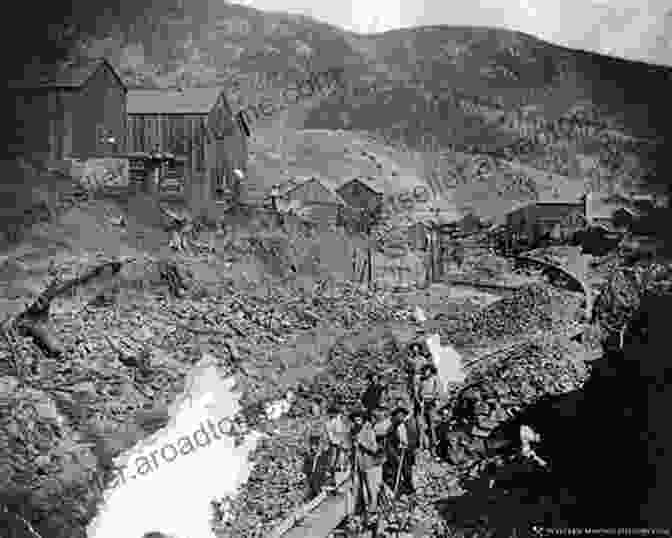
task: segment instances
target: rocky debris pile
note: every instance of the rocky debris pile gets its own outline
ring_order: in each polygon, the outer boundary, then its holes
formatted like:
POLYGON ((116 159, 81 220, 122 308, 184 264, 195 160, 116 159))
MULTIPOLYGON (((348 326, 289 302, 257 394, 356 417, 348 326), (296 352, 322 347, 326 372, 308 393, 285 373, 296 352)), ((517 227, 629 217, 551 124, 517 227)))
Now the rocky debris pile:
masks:
MULTIPOLYGON (((221 525, 221 536, 255 536, 260 532, 267 532, 291 513, 302 501, 303 485, 299 459, 308 433, 320 429, 320 417, 312 415, 312 405, 318 401, 336 402, 350 409, 357 404, 365 387, 366 374, 373 370, 388 375, 390 390, 385 403, 390 405, 406 399, 404 379, 400 366, 400 340, 392 334, 371 336, 367 338, 349 334, 330 347, 326 363, 320 364, 317 375, 297 390, 297 400, 288 414, 266 426, 272 429, 273 435, 260 444, 252 459, 258 463, 252 470, 250 479, 233 502, 228 522, 221 525)), ((580 347, 564 340, 553 340, 527 344, 475 369, 467 380, 472 395, 479 403, 472 417, 460 424, 460 429, 450 425, 455 430, 447 443, 452 452, 446 462, 436 462, 427 454, 420 454, 416 470, 418 493, 415 505, 406 508, 425 529, 438 529, 442 524, 433 503, 439 498, 460 493, 460 487, 455 479, 456 471, 483 459, 485 454, 485 436, 521 408, 548 393, 571 390, 582 382, 585 373, 582 369, 580 347)), ((526 290, 523 295, 529 302, 545 296, 547 308, 551 302, 552 290, 526 290)), ((258 398, 267 399, 270 394, 260 382, 258 398)), ((263 404, 257 404, 257 418, 263 415, 263 404)), ((474 327, 473 323, 461 329, 468 333, 474 327)), ((484 336, 482 332, 472 336, 473 342, 484 336)), ((468 400, 460 394, 459 402, 468 400)))
POLYGON ((335 401, 349 407, 358 404, 361 395, 366 387, 366 380, 369 373, 376 372, 386 376, 388 381, 389 394, 403 394, 405 384, 398 353, 399 345, 395 338, 391 336, 377 341, 371 341, 354 350, 347 345, 334 346, 331 351, 328 365, 326 371, 316 377, 314 384, 310 387, 311 393, 318 395, 328 401, 335 401))
POLYGON ((255 465, 248 480, 239 493, 231 502, 222 522, 216 524, 217 534, 220 538, 262 536, 286 517, 303 501, 304 491, 304 478, 301 472, 301 453, 305 448, 305 440, 301 434, 292 428, 279 428, 273 436, 261 440, 251 457, 255 465))
MULTIPOLYGON (((9 462, 13 469, 8 475, 9 486, 38 485, 38 493, 31 494, 29 519, 44 535, 84 538, 82 522, 91 516, 105 483, 100 478, 93 488, 91 475, 104 476, 104 466, 123 451, 162 426, 161 422, 142 419, 150 409, 166 407, 182 389, 188 368, 204 353, 212 354, 225 371, 242 373, 240 386, 243 391, 241 421, 252 427, 262 422, 263 405, 282 394, 281 380, 289 368, 301 366, 309 379, 314 364, 288 365, 286 359, 289 354, 302 359, 305 355, 293 337, 307 333, 323 334, 357 324, 364 326, 399 319, 399 309, 392 296, 374 298, 372 294, 355 286, 336 287, 330 296, 304 296, 279 288, 264 294, 246 293, 223 286, 217 294, 189 295, 177 300, 158 290, 138 290, 121 283, 110 301, 61 301, 50 314, 50 327, 63 343, 64 353, 60 359, 45 357, 31 341, 14 334, 0 340, 0 375, 19 380, 46 401, 54 402, 67 434, 42 428, 39 416, 19 419, 4 409, 22 409, 15 400, 3 402, 3 415, 10 422, 0 432, 9 439, 0 443, 0 461, 9 462), (25 459, 14 449, 17 427, 21 432, 39 429, 45 436, 25 438, 19 443, 27 453, 25 459), (43 482, 73 476, 66 492, 63 485, 53 486, 47 499, 41 498, 43 482), (83 461, 67 460, 70 449, 86 453, 83 461), (62 461, 50 453, 65 450, 62 461), (34 459, 35 454, 47 454, 47 460, 34 459)), ((63 275, 77 274, 82 263, 70 259, 63 267, 63 275)), ((294 414, 311 407, 305 398, 299 398, 294 414)), ((280 473, 282 488, 288 484, 295 491, 295 482, 280 473)), ((279 492, 271 498, 294 499, 279 492)), ((262 465, 264 479, 271 473, 262 465)), ((403 317, 412 316, 412 308, 408 308, 403 317)), ((319 354, 320 361, 326 360, 326 352, 319 354)), ((304 444, 297 437, 296 446, 304 444)))
POLYGON ((78 533, 85 524, 90 511, 101 492, 90 487, 90 483, 97 472, 97 459, 90 448, 77 434, 59 411, 54 398, 44 392, 21 383, 15 376, 0 377, 0 451, 3 455, 0 459, 0 504, 16 505, 17 514, 29 522, 44 536, 59 538, 83 536, 78 533), (27 503, 17 503, 15 499, 27 499, 27 503))
MULTIPOLYGON (((669 407, 670 393, 659 389, 656 380, 662 380, 670 368, 668 361, 661 360, 656 350, 663 349, 669 330, 664 318, 656 314, 670 307, 671 295, 644 295, 624 338, 623 350, 610 349, 592 371, 590 377, 580 389, 559 394, 527 408, 511 422, 508 438, 512 439, 518 424, 530 424, 542 437, 535 451, 551 464, 542 472, 523 473, 520 466, 506 477, 502 465, 484 472, 485 492, 473 511, 480 520, 479 535, 489 535, 487 530, 502 529, 501 520, 483 523, 491 506, 507 507, 510 522, 520 530, 536 524, 568 528, 637 527, 664 529, 669 527, 671 520, 669 510, 670 481, 660 478, 670 476, 670 459, 666 456, 671 444, 666 411, 669 407), (504 484, 488 490, 488 478, 494 474, 504 484), (613 469, 619 469, 619 482, 624 487, 613 487, 613 469), (510 489, 519 489, 523 494, 512 495, 510 489)), ((453 519, 464 518, 466 507, 452 507, 453 519)))
POLYGON ((486 440, 494 430, 524 409, 546 395, 563 393, 580 388, 587 378, 588 372, 581 359, 581 346, 561 338, 552 338, 545 341, 530 342, 507 351, 495 361, 474 365, 470 370, 464 387, 451 404, 451 419, 444 424, 442 439, 445 458, 453 464, 465 468, 475 464, 486 455, 486 440))
POLYGON ((288 414, 275 421, 273 435, 259 444, 251 459, 256 462, 249 479, 233 502, 229 521, 221 526, 220 536, 251 537, 262 531, 267 532, 284 519, 303 502, 303 476, 300 471, 301 465, 301 451, 305 450, 307 435, 322 428, 322 417, 312 415, 312 404, 319 401, 336 402, 353 409, 358 403, 366 383, 366 373, 374 370, 387 372, 390 376, 392 393, 401 393, 403 384, 402 374, 391 359, 397 349, 394 339, 390 338, 372 338, 368 343, 352 348, 346 340, 335 346, 323 371, 297 391, 297 401, 288 414))
POLYGON ((594 320, 602 330, 605 336, 613 338, 615 334, 620 332, 625 324, 639 306, 642 297, 647 294, 659 295, 669 292, 672 288, 672 266, 668 263, 649 263, 632 266, 616 265, 615 260, 610 263, 611 270, 603 285, 600 286, 594 305, 594 320))
POLYGON ((432 529, 432 536, 446 536, 448 531, 446 524, 436 506, 437 500, 461 495, 463 491, 456 475, 454 466, 445 461, 438 461, 430 455, 428 451, 421 451, 417 456, 414 471, 414 483, 416 487, 416 494, 415 498, 416 506, 411 516, 418 525, 428 529, 432 529))
POLYGON ((509 338, 534 333, 540 330, 549 330, 558 324, 577 319, 582 299, 580 295, 561 292, 548 286, 535 284, 519 288, 510 295, 490 305, 486 308, 458 318, 447 320, 439 317, 436 327, 442 335, 454 345, 466 347, 503 340, 509 338))

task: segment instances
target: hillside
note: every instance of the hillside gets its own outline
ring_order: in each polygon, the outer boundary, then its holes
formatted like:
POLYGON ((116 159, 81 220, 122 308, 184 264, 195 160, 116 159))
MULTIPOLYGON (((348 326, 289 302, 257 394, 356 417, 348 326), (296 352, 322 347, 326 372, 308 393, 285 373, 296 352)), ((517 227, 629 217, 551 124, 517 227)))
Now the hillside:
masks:
MULTIPOLYGON (((88 54, 109 56, 130 86, 221 85, 227 87, 235 109, 257 104, 264 95, 281 104, 280 90, 292 82, 333 67, 343 68, 343 87, 329 95, 304 100, 253 126, 256 135, 270 126, 291 131, 295 129, 366 131, 393 146, 427 152, 485 154, 525 167, 536 179, 551 176, 553 185, 565 193, 564 183, 575 179, 594 190, 637 190, 646 184, 657 159, 651 141, 664 141, 667 137, 665 89, 670 87, 671 69, 563 48, 519 32, 490 28, 436 26, 391 31, 373 35, 357 35, 303 16, 263 12, 242 6, 203 0, 152 17, 131 21, 126 29, 87 45, 88 54)), ((461 175, 449 158, 437 176, 430 154, 423 173, 437 194, 473 205, 483 198, 503 204, 528 199, 528 192, 512 174, 503 174, 492 184, 464 188, 454 193, 450 178, 461 175), (481 191, 472 196, 463 191, 481 191)), ((274 163, 273 158, 259 157, 260 162, 274 163)), ((296 174, 310 173, 311 165, 296 174)), ((462 175, 466 184, 475 178, 462 175)), ((576 183, 568 191, 581 191, 576 183)))
POLYGON ((424 159, 416 152, 400 150, 373 139, 368 134, 345 131, 311 130, 293 130, 269 127, 257 130, 251 144, 252 153, 248 186, 249 194, 267 192, 273 184, 296 178, 318 176, 335 188, 355 177, 364 176, 376 178, 376 184, 387 196, 411 191, 416 185, 424 185, 424 159))

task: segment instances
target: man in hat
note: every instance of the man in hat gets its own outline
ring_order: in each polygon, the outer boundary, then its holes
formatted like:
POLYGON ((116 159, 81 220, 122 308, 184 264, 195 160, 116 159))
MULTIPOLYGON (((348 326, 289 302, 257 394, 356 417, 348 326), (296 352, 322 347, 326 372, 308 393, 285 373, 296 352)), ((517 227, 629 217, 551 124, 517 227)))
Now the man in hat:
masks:
POLYGON ((368 384, 366 389, 361 398, 361 402, 369 414, 369 415, 373 415, 374 411, 379 407, 382 397, 385 391, 385 387, 378 372, 373 371, 368 374, 368 384))
POLYGON ((369 515, 375 516, 378 509, 378 497, 382 482, 384 454, 376 439, 376 434, 369 415, 364 409, 357 409, 351 414, 353 446, 354 452, 354 462, 356 474, 360 482, 361 499, 369 515))
POLYGON ((309 445, 308 449, 303 455, 303 460, 302 471, 305 477, 306 494, 305 501, 309 501, 318 495, 328 479, 329 469, 329 454, 324 437, 312 433, 309 437, 309 445))
POLYGON ((441 383, 438 376, 437 368, 432 363, 423 367, 420 378, 419 397, 422 410, 422 418, 425 425, 425 438, 427 439, 428 447, 433 454, 436 455, 436 438, 434 420, 433 416, 436 409, 442 393, 441 383))
POLYGON ((387 455, 384 475, 386 483, 395 492, 405 495, 413 494, 415 490, 412 477, 416 454, 419 443, 419 435, 417 423, 405 406, 398 406, 393 412, 391 418, 391 426, 386 443, 387 455))
POLYGON ((391 415, 388 408, 384 405, 379 405, 375 410, 373 416, 374 431, 375 431, 379 444, 383 446, 385 439, 389 432, 392 426, 391 415))
POLYGON ((446 461, 448 458, 450 447, 448 440, 449 435, 453 427, 450 422, 452 415, 450 409, 447 407, 443 407, 439 412, 439 419, 438 424, 435 430, 437 439, 436 450, 437 456, 442 460, 446 461))
POLYGON ((350 425, 343 414, 340 406, 334 403, 327 409, 327 421, 325 427, 326 433, 329 441, 330 467, 332 473, 339 471, 343 471, 347 464, 347 455, 351 448, 351 440, 350 425))
POLYGON ((425 362, 425 351, 421 342, 412 342, 408 347, 408 354, 404 366, 407 382, 407 389, 413 405, 416 416, 420 414, 420 403, 418 389, 418 370, 425 362))

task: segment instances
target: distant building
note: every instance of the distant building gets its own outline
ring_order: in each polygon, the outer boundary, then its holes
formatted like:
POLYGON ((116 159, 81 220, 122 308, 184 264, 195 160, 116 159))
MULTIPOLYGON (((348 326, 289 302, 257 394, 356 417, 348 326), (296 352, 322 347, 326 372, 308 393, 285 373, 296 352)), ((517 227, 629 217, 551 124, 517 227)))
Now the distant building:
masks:
POLYGON ((656 207, 653 196, 642 195, 629 197, 618 195, 607 195, 595 193, 588 193, 586 197, 585 208, 587 221, 589 225, 597 226, 601 225, 608 229, 627 229, 631 227, 634 221, 638 220, 641 216, 653 210, 656 207))
POLYGON ((384 191, 376 185, 374 181, 364 177, 358 177, 347 182, 337 189, 337 192, 340 196, 350 207, 361 210, 372 209, 383 203, 384 197, 384 191))
POLYGON ((585 212, 586 206, 583 198, 575 201, 565 201, 559 200, 530 202, 515 209, 506 215, 506 227, 508 234, 508 241, 510 246, 532 246, 545 237, 560 240, 566 240, 585 226, 585 212))
POLYGON ((146 153, 158 149, 184 158, 184 168, 178 172, 183 181, 199 199, 223 201, 239 187, 239 175, 245 176, 247 171, 248 146, 246 129, 234 117, 222 87, 161 90, 128 90, 128 151, 146 153))
POLYGON ((468 213, 461 218, 457 223, 457 228, 459 233, 466 235, 472 234, 477 232, 481 230, 482 226, 481 220, 475 214, 468 213))
POLYGON ((311 178, 297 184, 293 183, 288 183, 279 187, 276 201, 278 209, 282 212, 296 212, 305 215, 308 220, 336 226, 340 221, 341 214, 346 204, 339 194, 328 185, 316 178, 311 178))
POLYGON ((84 158, 116 155, 125 149, 127 89, 113 67, 104 59, 85 59, 48 67, 38 66, 27 66, 24 79, 19 81, 9 81, 8 85, 14 94, 17 117, 23 118, 23 123, 20 127, 20 140, 13 149, 17 154, 31 154, 36 159, 56 161, 71 157, 84 158))

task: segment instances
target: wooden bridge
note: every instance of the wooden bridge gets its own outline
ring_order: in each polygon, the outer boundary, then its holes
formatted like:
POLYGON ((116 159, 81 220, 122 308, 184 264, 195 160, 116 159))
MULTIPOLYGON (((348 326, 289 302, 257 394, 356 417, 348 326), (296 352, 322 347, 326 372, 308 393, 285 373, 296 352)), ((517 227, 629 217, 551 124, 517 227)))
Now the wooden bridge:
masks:
POLYGON ((589 320, 592 318, 592 314, 593 302, 592 291, 585 278, 585 276, 579 275, 566 267, 549 260, 527 255, 518 255, 514 259, 524 262, 537 264, 559 273, 578 285, 585 295, 586 299, 586 319, 589 320))

